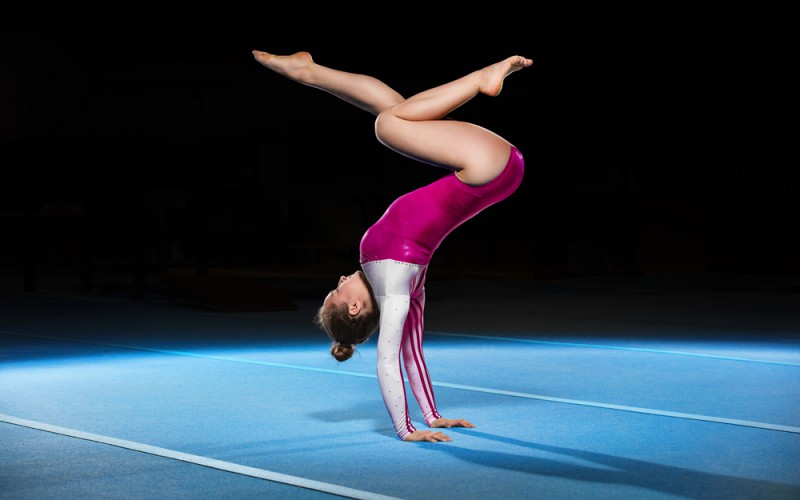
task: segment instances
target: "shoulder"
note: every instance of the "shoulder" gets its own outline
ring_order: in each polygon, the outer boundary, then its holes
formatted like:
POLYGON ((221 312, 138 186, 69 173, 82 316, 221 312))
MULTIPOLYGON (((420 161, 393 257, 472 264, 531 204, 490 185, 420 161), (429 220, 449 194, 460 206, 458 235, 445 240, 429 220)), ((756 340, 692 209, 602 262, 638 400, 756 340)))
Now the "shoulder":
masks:
POLYGON ((403 262, 391 259, 384 259, 362 263, 362 269, 370 284, 376 297, 385 296, 409 296, 422 285, 427 267, 428 266, 403 262))

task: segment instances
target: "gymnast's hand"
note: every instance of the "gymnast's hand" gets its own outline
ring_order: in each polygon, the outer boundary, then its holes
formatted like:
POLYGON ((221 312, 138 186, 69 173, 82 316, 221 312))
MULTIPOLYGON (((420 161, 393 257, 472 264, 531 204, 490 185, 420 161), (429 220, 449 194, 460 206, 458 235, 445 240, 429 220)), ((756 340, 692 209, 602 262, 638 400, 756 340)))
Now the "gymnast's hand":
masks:
POLYGON ((431 442, 450 441, 453 439, 439 431, 416 430, 405 437, 403 441, 416 442, 427 441, 431 442))
POLYGON ((470 422, 464 419, 452 419, 440 418, 433 421, 430 425, 430 427, 435 428, 446 428, 457 427, 474 428, 475 426, 470 422))

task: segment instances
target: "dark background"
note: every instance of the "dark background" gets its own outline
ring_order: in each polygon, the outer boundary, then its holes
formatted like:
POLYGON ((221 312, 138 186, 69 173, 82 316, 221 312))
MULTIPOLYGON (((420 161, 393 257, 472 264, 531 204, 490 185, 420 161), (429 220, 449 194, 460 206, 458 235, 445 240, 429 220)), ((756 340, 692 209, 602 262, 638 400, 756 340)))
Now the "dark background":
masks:
MULTIPOLYGON (((96 3, 77 7, 28 7, 7 18, 0 45, 0 207, 2 275, 5 284, 30 291, 53 285, 145 296, 151 290, 177 294, 200 283, 222 275, 257 276, 263 291, 271 286, 295 296, 327 289, 335 277, 358 267, 358 240, 394 198, 444 173, 394 154, 374 140, 373 117, 325 93, 293 83, 266 70, 251 59, 252 48, 283 54, 307 49, 320 64, 379 77, 407 96, 515 53, 533 58, 535 66, 511 77, 498 98, 477 97, 454 115, 484 125, 512 141, 525 155, 527 175, 518 193, 454 231, 434 257, 430 278, 521 277, 541 280, 587 276, 798 276, 798 175, 793 153, 795 113, 788 110, 792 56, 776 11, 768 24, 752 13, 627 12, 627 19, 585 11, 581 17, 535 18, 500 10, 470 13, 463 20, 395 6, 365 23, 342 9, 300 18, 313 8, 299 3, 289 17, 268 8, 257 10, 225 4, 211 9, 96 3), (303 288, 286 288, 291 280, 325 278, 303 288)), ((245 302, 243 281, 233 288, 245 302)))

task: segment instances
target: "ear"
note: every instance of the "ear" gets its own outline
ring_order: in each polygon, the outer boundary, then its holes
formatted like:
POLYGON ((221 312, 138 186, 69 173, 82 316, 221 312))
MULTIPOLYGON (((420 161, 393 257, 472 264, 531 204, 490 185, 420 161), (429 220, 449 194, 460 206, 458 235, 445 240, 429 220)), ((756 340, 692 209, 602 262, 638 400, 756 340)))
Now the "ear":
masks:
POLYGON ((363 307, 363 303, 359 300, 354 300, 349 306, 348 311, 350 315, 351 316, 355 316, 359 314, 363 307))

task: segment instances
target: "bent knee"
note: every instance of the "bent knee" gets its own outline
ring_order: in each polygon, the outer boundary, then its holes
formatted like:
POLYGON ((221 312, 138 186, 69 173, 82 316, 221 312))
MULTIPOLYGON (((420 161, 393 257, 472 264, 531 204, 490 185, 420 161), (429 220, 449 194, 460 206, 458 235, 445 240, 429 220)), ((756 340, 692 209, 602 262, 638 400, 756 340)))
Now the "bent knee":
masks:
POLYGON ((376 118, 374 126, 375 132, 376 137, 383 142, 387 135, 388 135, 391 128, 391 121, 398 119, 390 111, 386 110, 379 113, 376 118))

